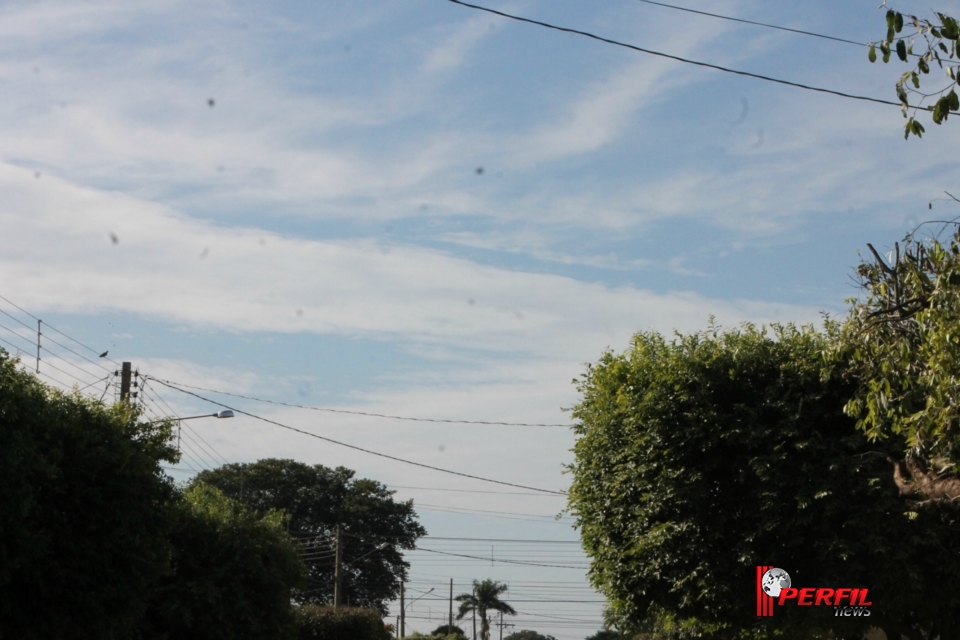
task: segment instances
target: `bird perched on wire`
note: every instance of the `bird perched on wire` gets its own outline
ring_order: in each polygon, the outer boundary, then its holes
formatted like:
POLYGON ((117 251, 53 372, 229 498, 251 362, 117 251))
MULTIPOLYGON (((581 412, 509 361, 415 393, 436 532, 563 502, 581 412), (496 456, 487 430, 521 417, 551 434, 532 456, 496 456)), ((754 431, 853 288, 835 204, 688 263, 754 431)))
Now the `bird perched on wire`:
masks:
POLYGON ((103 353, 99 355, 100 358, 104 358, 108 356, 109 351, 104 351, 103 353))

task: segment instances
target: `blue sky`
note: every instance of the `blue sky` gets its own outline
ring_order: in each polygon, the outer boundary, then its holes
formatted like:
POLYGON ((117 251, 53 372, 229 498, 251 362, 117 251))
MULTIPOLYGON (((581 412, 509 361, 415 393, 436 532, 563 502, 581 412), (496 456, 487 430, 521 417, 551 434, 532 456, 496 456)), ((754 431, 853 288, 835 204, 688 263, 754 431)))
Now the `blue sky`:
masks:
MULTIPOLYGON (((898 108, 814 93, 682 64, 466 9, 443 0, 327 2, 44 2, 5 2, 0 9, 0 294, 77 339, 156 378, 292 403, 398 415, 510 422, 564 423, 578 396, 570 381, 606 349, 623 350, 636 330, 695 331, 717 322, 817 321, 822 311, 840 315, 854 290, 850 275, 866 242, 888 246, 923 219, 957 215, 947 196, 954 174, 953 121, 905 143, 898 108)), ((486 6, 695 59, 857 94, 892 99, 900 65, 871 65, 857 46, 696 16, 631 0, 490 0, 486 6)), ((466 492, 505 489, 368 456, 241 418, 191 424, 217 455, 194 450, 184 467, 273 456, 348 467, 399 488, 398 495, 432 507, 500 511, 501 515, 421 510, 430 533, 447 537, 577 539, 567 520, 553 521, 564 501, 548 497, 466 492)), ((547 489, 563 489, 573 436, 564 428, 451 426, 366 418, 235 401, 252 412, 335 439, 435 466, 547 489)), ((696 8, 862 41, 883 37, 884 21, 876 2, 758 3, 710 0, 696 8)), ((545 595, 552 585, 587 595, 583 571, 431 560, 417 555, 412 569, 419 587, 491 576, 545 595)), ((599 604, 532 603, 519 625, 574 640, 599 627, 599 604)), ((209 409, 194 398, 154 385, 152 412, 188 415, 209 409)), ((43 357, 87 383, 101 376, 97 368, 50 343, 43 357)), ((34 348, 26 329, 7 317, 0 336, 29 354, 34 348)), ((486 550, 486 541, 439 542, 468 553, 486 550)), ((0 308, 32 326, 33 320, 0 300, 0 308)), ((900 11, 927 11, 917 2, 903 2, 900 11)), ((537 551, 556 565, 567 556, 537 551)))

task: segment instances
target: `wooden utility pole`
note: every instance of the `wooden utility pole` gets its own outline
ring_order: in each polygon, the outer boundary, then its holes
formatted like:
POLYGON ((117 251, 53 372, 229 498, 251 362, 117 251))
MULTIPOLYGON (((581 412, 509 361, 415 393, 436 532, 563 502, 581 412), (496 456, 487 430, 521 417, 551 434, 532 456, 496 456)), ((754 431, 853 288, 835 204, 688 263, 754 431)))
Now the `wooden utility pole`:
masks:
POLYGON ((121 382, 120 397, 121 401, 127 402, 129 401, 131 381, 131 362, 123 362, 121 372, 121 382))
POLYGON ((334 606, 335 607, 340 607, 342 598, 342 525, 338 522, 336 533, 335 566, 334 606))
POLYGON ((41 325, 42 321, 38 319, 37 324, 37 346, 36 369, 36 373, 39 374, 39 369, 41 357, 40 351, 41 347, 41 325))
POLYGON ((449 612, 448 621, 448 634, 453 634, 453 604, 453 580, 451 577, 450 582, 449 612))
POLYGON ((400 603, 401 607, 400 616, 400 638, 403 638, 405 635, 405 596, 404 585, 401 581, 400 590, 400 603))
POLYGON ((476 640, 476 608, 474 608, 473 611, 473 640, 476 640))

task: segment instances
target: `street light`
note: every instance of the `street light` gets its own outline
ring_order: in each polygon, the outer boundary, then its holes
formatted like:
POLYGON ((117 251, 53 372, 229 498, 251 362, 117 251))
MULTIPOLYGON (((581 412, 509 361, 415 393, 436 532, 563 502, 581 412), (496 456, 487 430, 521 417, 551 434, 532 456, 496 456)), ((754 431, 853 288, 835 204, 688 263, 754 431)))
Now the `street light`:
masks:
POLYGON ((422 593, 422 595, 408 603, 404 604, 404 587, 401 581, 401 606, 400 619, 399 638, 403 638, 405 635, 405 610, 413 604, 413 603, 434 591, 432 587, 427 591, 422 593))
MULTIPOLYGON (((341 525, 338 524, 336 536, 335 565, 334 594, 334 607, 340 607, 342 595, 343 590, 342 586, 343 566, 341 543, 341 536, 342 530, 341 525)), ((371 551, 363 555, 353 559, 346 563, 348 565, 356 562, 378 551, 385 549, 391 545, 385 542, 380 544, 371 551)))

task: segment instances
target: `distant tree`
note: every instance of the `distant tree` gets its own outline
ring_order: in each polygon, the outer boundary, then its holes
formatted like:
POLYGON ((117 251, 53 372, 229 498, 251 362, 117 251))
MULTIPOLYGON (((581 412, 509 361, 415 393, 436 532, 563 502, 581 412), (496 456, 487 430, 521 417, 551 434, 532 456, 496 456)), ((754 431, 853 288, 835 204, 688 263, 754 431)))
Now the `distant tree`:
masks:
POLYGON ((171 561, 171 572, 156 585, 145 625, 147 638, 177 640, 285 640, 293 628, 290 603, 292 589, 301 583, 305 570, 285 530, 284 514, 271 511, 263 517, 225 496, 217 489, 196 483, 186 491, 177 506, 171 540, 174 549, 171 561))
POLYGON ((438 627, 431 632, 431 635, 438 636, 442 636, 453 635, 467 637, 464 631, 461 627, 454 625, 446 625, 446 624, 438 627))
POLYGON ((625 640, 626 637, 618 632, 613 630, 602 630, 584 639, 587 640, 625 640))
POLYGON ((554 636, 544 635, 532 630, 522 630, 510 634, 503 639, 506 640, 557 640, 554 636))
POLYGON ((152 583, 166 570, 168 557, 169 503, 175 487, 159 465, 178 460, 176 449, 170 446, 170 424, 139 422, 137 410, 123 402, 108 406, 77 394, 55 391, 19 367, 17 361, 0 348, 0 636, 6 640, 115 638, 132 636, 146 607, 152 583))
POLYGON ((510 615, 516 615, 516 611, 507 603, 499 599, 500 595, 509 589, 507 585, 489 579, 481 581, 473 580, 473 593, 465 593, 455 597, 460 604, 457 619, 462 619, 468 614, 475 611, 481 620, 481 640, 490 640, 490 625, 486 614, 490 611, 495 611, 510 615))
POLYGON ((296 629, 295 640, 390 640, 390 632, 377 611, 370 608, 321 606, 309 604, 294 607, 294 616, 296 629))
POLYGON ((393 501, 393 492, 381 483, 367 479, 355 479, 353 471, 342 467, 331 469, 318 464, 312 466, 291 460, 266 459, 250 464, 231 464, 198 474, 194 482, 209 484, 262 514, 281 509, 289 516, 289 534, 299 539, 308 573, 307 584, 293 595, 298 603, 332 604, 334 588, 334 541, 337 524, 342 525, 343 583, 343 602, 351 605, 375 608, 385 616, 388 612, 387 603, 396 598, 409 565, 403 558, 402 550, 415 548, 416 540, 427 532, 418 522, 412 501, 393 501), (384 550, 377 548, 384 543, 388 545, 384 550))
POLYGON ((590 580, 608 598, 624 628, 650 638, 786 636, 860 638, 868 626, 883 628, 889 637, 946 637, 960 627, 960 593, 935 587, 960 571, 960 521, 954 512, 937 510, 908 511, 898 493, 887 457, 902 452, 904 443, 895 436, 870 443, 843 408, 860 383, 845 363, 826 358, 841 334, 837 325, 828 325, 826 333, 791 327, 774 327, 770 334, 749 325, 738 331, 713 330, 668 340, 655 333, 637 333, 629 350, 621 355, 608 353, 581 378, 582 400, 573 411, 578 422, 570 500, 591 565, 590 580), (870 619, 837 618, 828 607, 778 607, 774 618, 758 618, 751 607, 754 588, 753 566, 772 563, 789 571, 796 585, 868 587, 874 606, 870 619))

